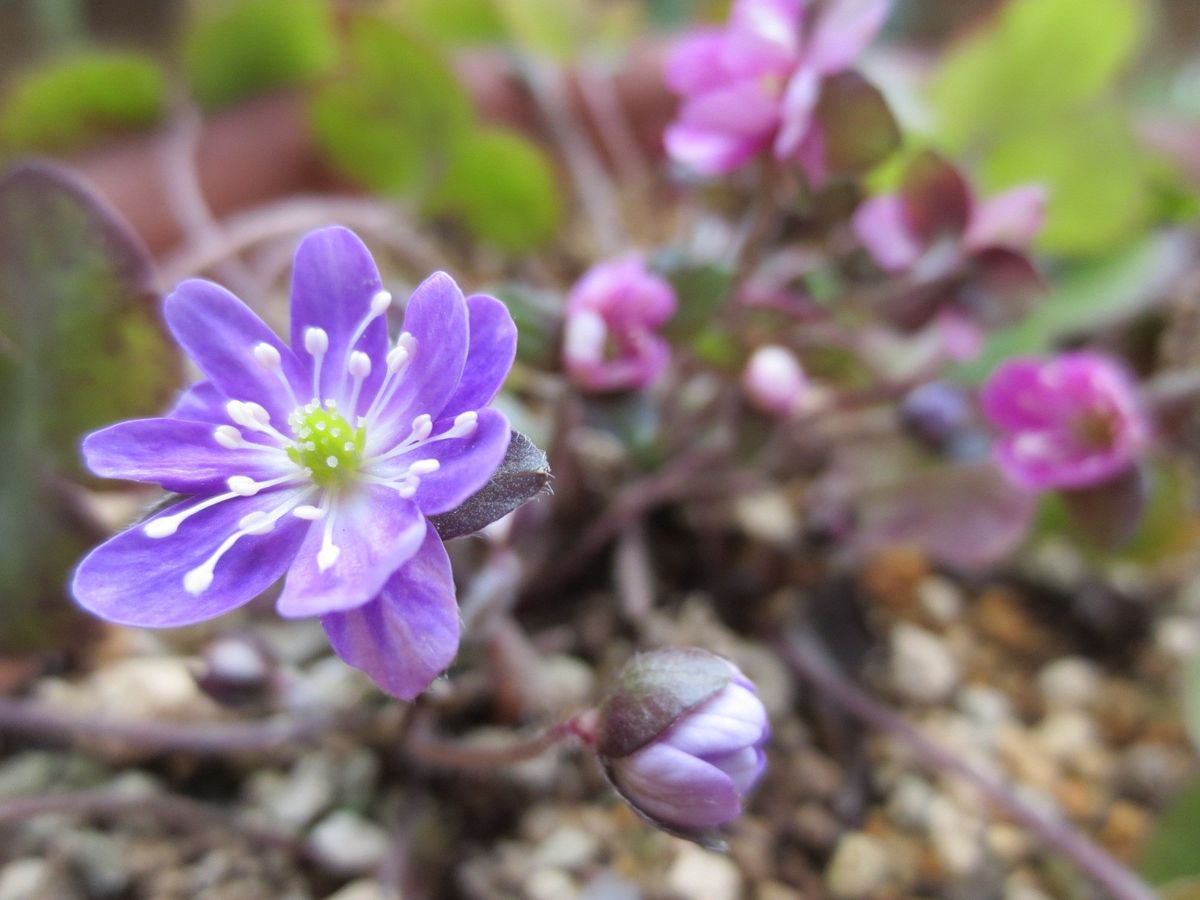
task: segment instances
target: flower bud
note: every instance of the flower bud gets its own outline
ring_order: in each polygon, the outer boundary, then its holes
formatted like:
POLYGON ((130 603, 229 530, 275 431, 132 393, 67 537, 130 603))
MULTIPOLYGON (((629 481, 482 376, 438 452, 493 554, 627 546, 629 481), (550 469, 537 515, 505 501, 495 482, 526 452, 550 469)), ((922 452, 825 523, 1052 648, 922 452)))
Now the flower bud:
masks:
POLYGON ((936 452, 945 452, 973 425, 972 401, 965 390, 948 382, 934 381, 920 385, 908 393, 901 402, 899 411, 902 424, 910 435, 936 452))
POLYGON ((752 684, 736 666, 721 657, 696 648, 668 648, 635 656, 622 671, 601 709, 596 734, 596 749, 610 782, 634 810, 660 828, 708 846, 722 845, 713 829, 740 816, 743 799, 760 777, 766 764, 763 746, 770 734, 766 712, 752 684))
POLYGON ((766 413, 783 418, 791 416, 803 408, 809 384, 803 369, 793 354, 782 346, 767 345, 757 349, 750 358, 743 373, 743 386, 754 405, 766 413))

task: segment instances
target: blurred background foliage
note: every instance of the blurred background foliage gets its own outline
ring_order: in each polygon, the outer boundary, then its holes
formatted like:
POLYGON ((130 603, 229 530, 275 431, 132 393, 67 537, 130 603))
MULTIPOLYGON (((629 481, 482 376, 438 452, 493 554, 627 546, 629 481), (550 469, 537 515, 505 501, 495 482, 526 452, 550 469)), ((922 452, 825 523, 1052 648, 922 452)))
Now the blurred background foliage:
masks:
MULTIPOLYGON (((312 138, 337 182, 402 203, 434 223, 514 258, 553 246, 566 221, 564 176, 542 142, 481 115, 457 67, 464 54, 494 54, 504 70, 535 78, 540 61, 617 67, 635 46, 658 42, 687 23, 724 17, 727 4, 700 0, 393 0, 333 3, 322 0, 5 0, 0 35, 0 164, 41 153, 68 160, 163 125, 188 101, 212 115, 280 89, 301 94, 312 138)), ((1052 290, 1025 318, 990 335, 982 356, 953 372, 958 381, 974 386, 1003 358, 1036 352, 1134 316, 1184 265, 1189 251, 1176 230, 1200 212, 1200 142, 1163 142, 1159 125, 1200 118, 1200 66, 1188 38, 1200 32, 1200 2, 1186 0, 898 0, 885 46, 864 66, 902 123, 904 146, 867 178, 872 191, 894 189, 908 160, 932 147, 965 168, 983 195, 1034 180, 1049 190, 1048 220, 1037 244, 1052 290)), ((94 534, 56 485, 58 478, 81 476, 75 451, 80 435, 108 421, 156 413, 180 382, 175 355, 166 347, 152 302, 157 292, 144 251, 97 201, 60 173, 35 166, 14 168, 0 183, 0 440, 5 461, 0 501, 0 648, 29 647, 54 635, 68 569, 94 534)), ((683 304, 669 334, 717 369, 736 370, 741 349, 709 321, 730 294, 730 271, 666 251, 654 263, 676 286, 683 304)), ((1119 558, 1091 546, 1098 564, 1154 563, 1196 529, 1184 499, 1186 476, 1165 463, 1154 470, 1141 529, 1119 558)), ((1144 873, 1159 883, 1200 878, 1200 785, 1173 807, 1145 858, 1144 873)), ((521 325, 521 358, 533 366, 549 366, 556 352, 557 300, 515 283, 501 292, 521 325)), ((1088 543, 1053 497, 1039 511, 1037 532, 1088 543)), ((1185 688, 1192 731, 1200 742, 1200 670, 1196 665, 1185 688)), ((820 281, 837 275, 815 271, 805 284, 817 301, 838 291, 820 281)), ((623 427, 634 434, 639 410, 629 408, 623 427)), ((888 531, 888 508, 880 506, 878 529, 888 531)), ((846 363, 829 350, 830 370, 846 363)))

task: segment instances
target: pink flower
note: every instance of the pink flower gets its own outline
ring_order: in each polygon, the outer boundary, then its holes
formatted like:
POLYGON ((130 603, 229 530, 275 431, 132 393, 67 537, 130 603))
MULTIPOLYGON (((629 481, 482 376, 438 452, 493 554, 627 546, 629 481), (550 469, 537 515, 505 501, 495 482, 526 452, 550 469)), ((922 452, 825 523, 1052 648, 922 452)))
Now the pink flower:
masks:
POLYGON ((674 315, 677 304, 675 292, 666 280, 647 271, 641 257, 631 255, 595 265, 576 283, 568 298, 564 342, 564 361, 569 376, 584 389, 599 392, 644 388, 656 381, 670 359, 670 345, 654 331, 674 315))
POLYGON ((803 408, 809 386, 807 378, 800 364, 792 353, 784 347, 776 345, 767 345, 757 349, 750 358, 743 373, 743 385, 752 402, 765 413, 782 418, 790 417, 803 408))
POLYGON ((815 16, 809 0, 735 0, 726 27, 697 30, 677 44, 667 63, 666 76, 669 87, 684 99, 676 120, 666 131, 665 144, 670 157, 707 175, 732 171, 767 150, 780 160, 797 160, 813 184, 819 184, 825 176, 823 132, 815 116, 824 78, 846 71, 877 34, 890 8, 890 0, 829 0, 815 16))
POLYGON ((1128 469, 1148 444, 1150 429, 1136 392, 1136 385, 1122 364, 1106 355, 1085 351, 1065 354, 1050 360, 1023 358, 1008 360, 994 372, 982 390, 983 411, 1002 434, 994 449, 995 459, 1008 478, 1020 487, 1035 491, 1084 488, 1109 481, 1128 469))

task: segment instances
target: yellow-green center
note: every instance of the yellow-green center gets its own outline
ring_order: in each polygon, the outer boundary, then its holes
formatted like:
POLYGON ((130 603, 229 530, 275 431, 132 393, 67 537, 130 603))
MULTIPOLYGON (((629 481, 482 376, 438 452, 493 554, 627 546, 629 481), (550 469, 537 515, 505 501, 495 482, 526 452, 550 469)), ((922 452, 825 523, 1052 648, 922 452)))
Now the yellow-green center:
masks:
POLYGON ((313 482, 322 488, 341 484, 356 472, 362 460, 366 436, 365 427, 354 429, 336 410, 331 401, 327 401, 328 408, 322 408, 315 403, 311 403, 294 411, 289 418, 289 424, 296 439, 292 447, 287 449, 287 454, 294 462, 310 471, 313 482))

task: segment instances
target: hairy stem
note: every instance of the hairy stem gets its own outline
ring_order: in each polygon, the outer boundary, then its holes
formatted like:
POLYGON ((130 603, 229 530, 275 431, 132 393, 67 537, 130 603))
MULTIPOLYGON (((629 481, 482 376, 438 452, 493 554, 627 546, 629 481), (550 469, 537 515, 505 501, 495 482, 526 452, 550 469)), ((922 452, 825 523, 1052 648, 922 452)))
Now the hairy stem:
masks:
POLYGON ((432 734, 431 724, 427 716, 420 716, 415 720, 403 746, 403 753, 410 759, 434 768, 483 771, 506 767, 535 758, 562 741, 574 737, 589 745, 594 742, 592 720, 593 714, 589 711, 571 717, 533 735, 516 737, 502 744, 491 745, 467 741, 443 739, 432 734))

